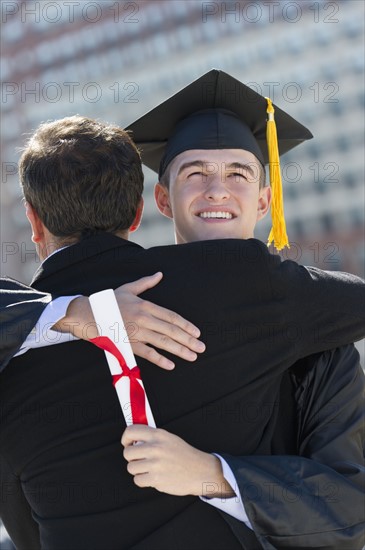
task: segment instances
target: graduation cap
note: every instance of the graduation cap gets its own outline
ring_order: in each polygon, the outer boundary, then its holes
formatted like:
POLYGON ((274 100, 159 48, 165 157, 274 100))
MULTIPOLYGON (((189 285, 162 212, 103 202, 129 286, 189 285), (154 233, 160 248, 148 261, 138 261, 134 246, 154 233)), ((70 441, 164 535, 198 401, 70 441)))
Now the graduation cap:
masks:
POLYGON ((187 150, 198 149, 244 149, 254 154, 262 165, 269 164, 272 199, 271 209, 273 222, 268 244, 274 241, 275 247, 279 250, 288 245, 283 208, 282 188, 279 156, 287 152, 304 141, 313 137, 310 131, 282 110, 272 104, 271 100, 262 96, 230 75, 214 68, 153 109, 126 128, 132 132, 132 137, 141 151, 143 163, 161 176, 165 171, 169 163, 179 154, 187 150))

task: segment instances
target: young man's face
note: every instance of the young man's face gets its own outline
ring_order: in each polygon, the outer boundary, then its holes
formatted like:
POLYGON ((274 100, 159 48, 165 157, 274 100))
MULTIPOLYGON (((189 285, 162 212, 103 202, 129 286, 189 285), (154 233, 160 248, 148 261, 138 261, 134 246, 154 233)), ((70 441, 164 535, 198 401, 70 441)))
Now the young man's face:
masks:
POLYGON ((260 164, 252 153, 239 149, 221 149, 217 150, 189 150, 178 155, 172 162, 169 169, 169 190, 160 184, 156 184, 155 197, 160 212, 174 220, 176 240, 178 244, 201 240, 228 238, 246 239, 253 237, 255 225, 268 211, 271 196, 269 187, 259 188, 260 164))

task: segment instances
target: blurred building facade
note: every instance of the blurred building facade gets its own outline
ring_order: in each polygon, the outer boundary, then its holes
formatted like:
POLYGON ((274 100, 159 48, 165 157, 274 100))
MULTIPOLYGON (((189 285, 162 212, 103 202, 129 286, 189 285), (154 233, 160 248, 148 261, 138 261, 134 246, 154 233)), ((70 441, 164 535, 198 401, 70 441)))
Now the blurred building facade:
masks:
MULTIPOLYGON (((265 95, 270 95, 275 103, 311 129, 315 137, 284 157, 282 166, 287 224, 291 248, 282 253, 283 257, 327 269, 345 270, 364 275, 364 162, 363 119, 364 89, 364 3, 356 0, 333 2, 207 2, 183 0, 169 1, 146 0, 141 2, 2 2, 2 141, 1 234, 2 245, 1 274, 15 277, 27 282, 38 264, 23 211, 16 171, 17 151, 40 122, 77 113, 98 118, 124 126, 212 67, 221 68, 265 95)), ((133 238, 144 246, 174 242, 172 224, 157 213, 153 200, 154 174, 146 170, 145 210, 143 224, 133 238)), ((256 237, 266 240, 270 227, 270 218, 259 223, 256 237)))

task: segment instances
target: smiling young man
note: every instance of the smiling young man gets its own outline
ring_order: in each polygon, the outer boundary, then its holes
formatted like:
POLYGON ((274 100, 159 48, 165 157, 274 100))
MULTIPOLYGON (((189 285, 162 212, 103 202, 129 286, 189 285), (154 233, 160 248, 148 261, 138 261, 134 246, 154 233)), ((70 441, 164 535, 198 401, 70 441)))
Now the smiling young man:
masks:
MULTIPOLYGON (((100 366, 104 362, 99 352, 84 342, 65 344, 56 364, 57 350, 36 350, 11 362, 2 375, 1 397, 6 404, 15 396, 23 403, 32 403, 36 395, 40 422, 32 424, 32 438, 25 453, 20 452, 30 433, 15 439, 11 435, 25 429, 15 407, 5 408, 1 449, 11 476, 18 480, 30 506, 46 548, 74 547, 109 547, 143 549, 202 548, 347 548, 361 548, 361 471, 360 396, 364 384, 353 347, 319 354, 330 345, 341 345, 363 336, 363 285, 358 279, 304 268, 269 254, 266 246, 252 238, 255 224, 269 208, 270 191, 259 183, 265 161, 266 101, 259 96, 247 115, 235 114, 235 102, 215 94, 207 112, 206 84, 219 90, 220 81, 229 76, 214 70, 178 97, 176 117, 168 116, 165 104, 133 125, 134 137, 143 149, 143 160, 156 171, 161 160, 160 183, 155 192, 160 209, 175 220, 177 239, 183 246, 159 247, 146 251, 113 235, 99 234, 82 240, 49 258, 33 280, 38 290, 61 293, 90 292, 161 269, 165 276, 161 286, 150 290, 147 297, 192 319, 201 329, 208 349, 193 368, 180 361, 170 374, 140 362, 143 379, 159 429, 138 425, 125 429, 122 440, 128 472, 116 448, 123 423, 116 398, 100 366), (285 393, 286 412, 281 410, 282 373, 310 353, 317 353, 306 363, 304 358, 293 371, 291 391, 285 393), (194 496, 230 496, 241 495, 236 512, 228 511, 223 501, 202 502, 194 496), (62 422, 47 423, 50 397, 60 407, 62 422), (81 416, 90 400, 102 415, 91 420, 81 416), (71 418, 65 405, 76 397, 80 405, 76 418, 71 418), (80 489, 77 499, 71 501, 64 489, 75 486, 80 489), (91 486, 98 498, 86 498, 85 488, 91 486), (59 500, 50 501, 57 480, 59 500), (198 243, 200 230, 207 241, 198 243), (144 130, 143 140, 138 134, 138 126, 144 130), (336 486, 336 499, 328 491, 336 486), (137 439, 145 444, 133 446, 137 439), (211 453, 218 452, 223 462, 211 453)), ((286 151, 309 136, 309 132, 277 109, 277 121, 286 151)), ((106 182, 91 170, 88 177, 100 185, 106 182)))
POLYGON ((155 189, 155 199, 161 213, 174 220, 176 244, 198 241, 227 238, 246 239, 253 238, 256 223, 265 216, 270 206, 271 190, 269 186, 264 187, 265 177, 264 169, 252 152, 237 149, 226 149, 222 150, 191 150, 181 153, 173 160, 164 176, 155 189))
MULTIPOLYGON (((346 453, 364 438, 358 430, 362 417, 364 377, 352 348, 348 347, 310 356, 294 364, 289 375, 284 374, 278 403, 280 411, 269 449, 259 448, 252 454, 264 456, 229 456, 220 452, 224 475, 231 485, 221 485, 221 495, 226 505, 234 492, 242 498, 245 512, 237 506, 233 513, 253 529, 263 548, 361 548, 365 541, 360 534, 365 519, 360 505, 365 463, 361 443, 352 458, 346 453), (342 471, 347 459, 354 460, 353 480, 356 486, 352 510, 356 511, 349 524, 356 529, 350 537, 343 514, 348 496, 342 475, 336 479, 331 474, 342 471), (318 511, 313 505, 313 495, 319 498, 322 517, 318 525, 318 511), (336 497, 332 499, 326 490, 336 487, 336 497), (335 407, 335 415, 329 414, 328 406, 335 407), (334 420, 340 417, 343 423, 334 420)), ((141 148, 144 163, 159 173, 159 182, 155 187, 156 204, 162 214, 173 220, 177 244, 216 239, 253 239, 256 223, 267 214, 272 198, 272 189, 265 185, 264 165, 279 160, 268 155, 263 120, 255 121, 255 111, 244 101, 252 92, 242 89, 240 83, 217 71, 212 71, 206 76, 217 77, 214 85, 209 78, 201 83, 200 95, 195 82, 131 125, 134 139, 141 148), (162 121, 162 130, 156 123, 162 121)), ((208 470, 213 484, 211 497, 216 497, 219 483, 218 471, 211 470, 209 458, 173 435, 143 426, 130 426, 123 434, 124 455, 129 463, 128 469, 139 487, 154 487, 163 492, 180 495, 186 493, 201 495, 202 471, 208 470), (133 441, 138 439, 146 444, 134 448, 133 441)), ((299 128, 284 112, 277 115, 281 129, 280 151, 284 152, 312 135, 305 129, 299 128)), ((275 185, 276 225, 270 235, 271 240, 277 240, 281 249, 286 240, 285 221, 278 219, 282 215, 281 188, 275 185)), ((216 241, 207 247, 218 262, 224 262, 229 268, 229 244, 216 241)), ((262 548, 254 540, 248 541, 243 532, 237 529, 238 537, 244 548, 262 548)), ((228 329, 214 335, 226 340, 238 329, 231 324, 228 329)), ((265 100, 252 94, 250 102, 264 110, 265 100)), ((294 283, 293 262, 283 262, 289 267, 287 285, 294 283)), ((228 273, 221 281, 221 292, 226 291, 229 281, 228 273)), ((275 346, 262 338, 260 345, 273 352, 275 346)), ((310 305, 322 316, 323 311, 315 299, 310 305)), ((296 319, 300 319, 303 310, 297 301, 296 319)), ((260 341, 260 333, 253 329, 254 339, 260 341)), ((227 419, 233 412, 227 409, 222 415, 227 419)), ((298 287, 298 297, 307 291, 298 287)), ((219 507, 217 497, 209 501, 219 507)), ((243 271, 242 286, 248 282, 243 271)), ((317 278, 321 271, 315 270, 311 273, 317 278)), ((230 518, 232 530, 238 528, 230 518)), ((273 288, 279 289, 271 277, 273 288)), ((228 507, 221 504, 221 509, 228 511, 228 507)), ((288 346, 296 345, 295 338, 288 346)), ((276 171, 270 166, 270 175, 276 171)))

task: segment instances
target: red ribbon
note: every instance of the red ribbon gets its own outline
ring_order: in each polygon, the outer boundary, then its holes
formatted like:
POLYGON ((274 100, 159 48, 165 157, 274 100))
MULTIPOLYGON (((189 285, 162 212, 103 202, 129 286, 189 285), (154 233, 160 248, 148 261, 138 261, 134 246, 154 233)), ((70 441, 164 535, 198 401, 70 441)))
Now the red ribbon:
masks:
POLYGON ((119 379, 125 376, 129 378, 130 382, 130 399, 133 424, 143 424, 148 425, 146 410, 146 405, 145 392, 139 382, 139 379, 141 381, 140 369, 136 366, 131 369, 128 366, 121 352, 108 337, 100 336, 90 340, 93 344, 102 349, 111 353, 117 359, 122 370, 121 374, 112 375, 113 385, 115 386, 119 379))

